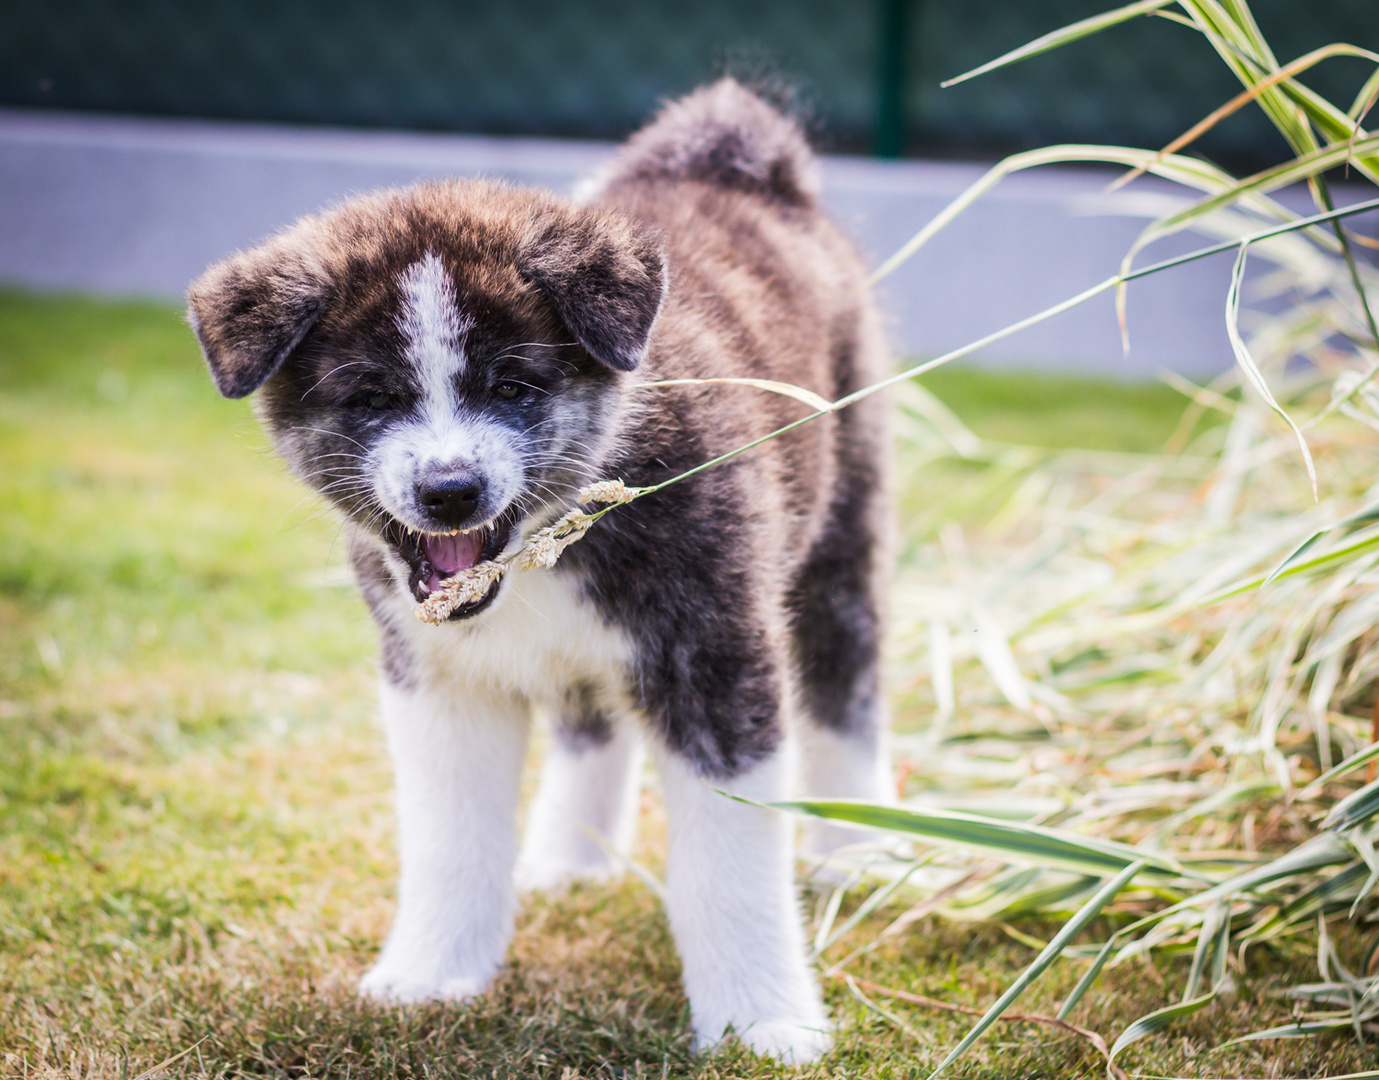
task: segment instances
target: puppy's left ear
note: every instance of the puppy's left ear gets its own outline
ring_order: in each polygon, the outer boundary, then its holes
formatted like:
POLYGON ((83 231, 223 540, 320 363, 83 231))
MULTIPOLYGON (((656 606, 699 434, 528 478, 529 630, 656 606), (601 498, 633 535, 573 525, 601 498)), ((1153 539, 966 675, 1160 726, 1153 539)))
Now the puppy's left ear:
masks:
POLYGON ((660 243, 630 219, 615 212, 589 209, 571 210, 559 208, 538 216, 520 257, 521 272, 548 296, 572 334, 591 355, 616 370, 631 371, 645 359, 651 333, 667 287, 667 270, 660 243))
POLYGON ((254 249, 232 256, 206 270, 188 289, 188 320, 196 333, 217 389, 228 398, 241 398, 253 392, 275 373, 292 351, 302 342, 327 303, 328 279, 308 250, 294 243, 291 234, 284 234, 254 249))

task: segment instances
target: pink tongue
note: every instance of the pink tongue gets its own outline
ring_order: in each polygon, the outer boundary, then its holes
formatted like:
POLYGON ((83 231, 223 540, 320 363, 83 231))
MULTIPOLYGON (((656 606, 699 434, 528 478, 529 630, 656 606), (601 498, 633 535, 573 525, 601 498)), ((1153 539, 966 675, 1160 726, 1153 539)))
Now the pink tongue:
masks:
POLYGON ((424 552, 428 560, 442 578, 471 567, 479 561, 483 546, 484 534, 482 529, 450 536, 426 534, 423 539, 424 552))

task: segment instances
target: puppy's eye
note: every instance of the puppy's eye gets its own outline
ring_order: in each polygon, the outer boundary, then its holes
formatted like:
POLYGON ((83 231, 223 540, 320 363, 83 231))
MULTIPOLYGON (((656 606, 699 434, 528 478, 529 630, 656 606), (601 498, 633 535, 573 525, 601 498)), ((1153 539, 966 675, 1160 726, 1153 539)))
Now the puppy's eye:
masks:
POLYGON ((397 400, 394 396, 380 392, 366 391, 356 395, 346 404, 350 407, 365 409, 373 411, 387 411, 397 407, 397 400))
POLYGON ((522 395, 524 389, 520 384, 510 381, 500 381, 494 385, 493 392, 501 398, 508 400, 514 399, 522 395))

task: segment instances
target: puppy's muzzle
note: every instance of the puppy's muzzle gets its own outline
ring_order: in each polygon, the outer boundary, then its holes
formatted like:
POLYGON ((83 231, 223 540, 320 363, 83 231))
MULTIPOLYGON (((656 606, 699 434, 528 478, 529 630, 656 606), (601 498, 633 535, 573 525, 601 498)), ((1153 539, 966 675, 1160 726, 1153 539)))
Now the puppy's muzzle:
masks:
POLYGON ((440 529, 453 529, 462 527, 474 519, 484 496, 484 486, 482 476, 474 470, 453 470, 432 474, 418 484, 417 501, 431 522, 440 529))

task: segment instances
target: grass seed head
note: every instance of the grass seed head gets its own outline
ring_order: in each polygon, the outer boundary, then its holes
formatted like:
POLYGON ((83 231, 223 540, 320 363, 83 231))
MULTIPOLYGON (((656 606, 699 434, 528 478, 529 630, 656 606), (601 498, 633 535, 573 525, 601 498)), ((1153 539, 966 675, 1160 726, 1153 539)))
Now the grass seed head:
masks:
POLYGON ((553 567, 566 547, 582 538, 586 534, 594 519, 589 515, 576 510, 568 512, 552 525, 540 530, 533 535, 515 557, 514 561, 520 570, 547 569, 553 567))
POLYGON ((619 479, 598 481, 583 488, 577 494, 576 501, 582 505, 617 505, 632 501, 643 489, 629 488, 619 479))
POLYGON ((429 595, 417 610, 417 619, 436 625, 445 622, 454 611, 464 605, 477 602, 485 596, 492 584, 503 576, 507 569, 506 563, 490 560, 486 560, 459 572, 444 581, 439 589, 429 595))

